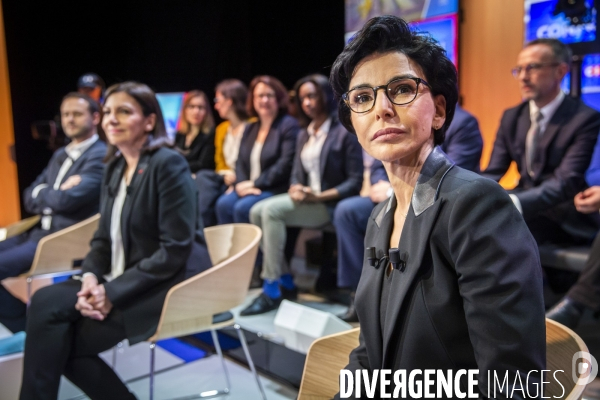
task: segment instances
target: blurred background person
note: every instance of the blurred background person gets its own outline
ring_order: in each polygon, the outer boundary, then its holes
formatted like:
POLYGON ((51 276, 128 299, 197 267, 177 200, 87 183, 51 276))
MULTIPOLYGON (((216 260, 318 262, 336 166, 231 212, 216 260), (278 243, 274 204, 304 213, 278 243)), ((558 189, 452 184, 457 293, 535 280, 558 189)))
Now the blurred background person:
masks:
POLYGON ((337 119, 335 100, 327 78, 321 75, 310 75, 299 80, 295 86, 297 108, 301 122, 306 127, 299 134, 290 185, 287 193, 278 195, 261 201, 254 205, 250 211, 251 222, 261 228, 263 232, 262 242, 263 260, 262 277, 264 281, 263 291, 247 308, 242 311, 240 315, 254 315, 270 311, 278 307, 283 298, 296 299, 297 291, 284 252, 286 245, 286 227, 317 228, 332 222, 334 209, 339 200, 359 194, 362 186, 363 176, 362 150, 355 135, 348 132, 337 119))
POLYGON ((77 87, 77 91, 90 97, 96 101, 101 103, 103 99, 105 88, 106 88, 104 80, 98 75, 94 73, 86 73, 78 78, 77 87))
POLYGON ((192 174, 196 174, 198 171, 206 169, 213 170, 215 166, 214 118, 209 105, 208 99, 204 92, 197 90, 188 92, 181 109, 180 122, 180 126, 178 131, 175 136, 175 146, 181 150, 189 165, 192 174))
POLYGON ((236 167, 236 185, 217 200, 216 210, 218 223, 249 222, 249 210, 257 202, 273 195, 283 193, 288 189, 299 128, 297 120, 288 115, 288 95, 285 86, 277 79, 271 76, 263 75, 254 78, 250 83, 247 107, 250 116, 257 117, 258 121, 252 123, 246 128, 241 141, 236 167))
MULTIPOLYGON (((60 116, 63 130, 71 142, 65 147, 58 149, 53 155, 47 167, 23 193, 24 206, 28 213, 42 215, 40 224, 27 232, 0 242, 0 280, 19 275, 29 270, 33 261, 39 240, 45 236, 61 230, 96 214, 99 208, 101 180, 104 169, 103 159, 106 151, 106 144, 99 139, 98 128, 101 119, 100 106, 96 101, 84 94, 73 92, 64 97, 60 107, 60 116)), ((26 312, 26 305, 11 294, 0 284, 0 322, 13 332, 25 330, 26 312)))
POLYGON ((215 91, 215 110, 224 121, 215 128, 215 152, 214 157, 216 166, 214 171, 210 170, 197 171, 196 178, 199 190, 200 211, 205 227, 216 225, 217 221, 215 211, 216 200, 236 182, 235 167, 243 134, 248 122, 248 113, 246 107, 248 92, 246 85, 238 79, 227 79, 217 85, 215 91))
POLYGON ((90 398, 107 399, 135 399, 113 370, 97 355, 127 338, 131 345, 144 340, 155 332, 166 294, 171 287, 186 278, 210 267, 210 260, 205 244, 201 222, 197 215, 197 194, 186 160, 177 152, 167 148, 169 144, 160 107, 152 90, 143 84, 126 82, 108 88, 104 106, 102 124, 110 144, 107 154, 108 162, 102 184, 101 219, 82 267, 82 281, 71 280, 43 288, 34 294, 29 310, 21 399, 56 399, 63 374, 90 398))

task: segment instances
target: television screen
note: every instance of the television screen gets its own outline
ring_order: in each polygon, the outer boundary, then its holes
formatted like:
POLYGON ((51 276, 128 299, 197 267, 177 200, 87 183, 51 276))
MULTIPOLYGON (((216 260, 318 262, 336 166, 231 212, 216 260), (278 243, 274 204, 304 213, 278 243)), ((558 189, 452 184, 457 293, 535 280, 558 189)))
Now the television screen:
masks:
MULTIPOLYGON (((525 5, 525 42, 540 38, 554 38, 558 39, 564 43, 570 44, 587 43, 595 42, 597 38, 596 29, 597 12, 594 0, 584 0, 581 4, 581 8, 568 8, 561 0, 526 0, 525 5)), ((574 49, 576 53, 581 54, 576 45, 574 49)))
POLYGON ((437 40, 446 51, 449 59, 458 67, 457 32, 457 14, 452 14, 452 15, 411 22, 410 24, 413 29, 423 32, 428 32, 433 38, 437 40))
POLYGON ((378 1, 362 0, 345 0, 345 42, 347 43, 350 37, 357 31, 370 19, 376 16, 386 15, 386 14, 399 16, 407 21, 415 21, 449 14, 458 13, 459 7, 459 0, 382 0, 378 1))
POLYGON ((176 132, 178 127, 181 109, 185 95, 185 92, 177 92, 173 93, 157 93, 156 96, 162 111, 166 129, 170 138, 174 138, 176 132))
POLYGON ((600 54, 589 54, 584 57, 582 61, 581 91, 582 93, 581 97, 584 102, 591 107, 597 110, 600 110, 600 54))

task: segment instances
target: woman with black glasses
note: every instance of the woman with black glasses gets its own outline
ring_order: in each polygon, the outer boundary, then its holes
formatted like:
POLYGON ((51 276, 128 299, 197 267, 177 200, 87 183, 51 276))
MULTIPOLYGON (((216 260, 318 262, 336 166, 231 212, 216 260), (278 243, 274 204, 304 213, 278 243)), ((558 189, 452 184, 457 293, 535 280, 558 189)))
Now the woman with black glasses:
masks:
MULTIPOLYGON (((445 132, 452 120, 458 96, 456 69, 440 46, 431 38, 411 31, 406 22, 396 17, 384 16, 370 20, 336 59, 331 72, 332 87, 339 98, 340 119, 347 129, 356 133, 360 143, 371 156, 382 161, 390 179, 393 195, 373 210, 367 229, 362 273, 354 301, 361 327, 360 344, 351 354, 348 369, 373 371, 377 369, 406 370, 407 374, 415 370, 457 371, 464 369, 477 369, 478 391, 488 398, 488 372, 494 371, 501 377, 508 373, 510 385, 505 385, 502 397, 510 393, 516 376, 525 382, 528 371, 545 369, 545 327, 541 269, 534 241, 521 216, 504 190, 494 182, 455 166, 437 146, 443 142, 445 132)), ((532 391, 541 379, 539 373, 525 383, 532 391)), ((457 377, 462 388, 468 387, 466 373, 463 380, 457 377)), ((443 392, 442 398, 457 396, 443 392)))

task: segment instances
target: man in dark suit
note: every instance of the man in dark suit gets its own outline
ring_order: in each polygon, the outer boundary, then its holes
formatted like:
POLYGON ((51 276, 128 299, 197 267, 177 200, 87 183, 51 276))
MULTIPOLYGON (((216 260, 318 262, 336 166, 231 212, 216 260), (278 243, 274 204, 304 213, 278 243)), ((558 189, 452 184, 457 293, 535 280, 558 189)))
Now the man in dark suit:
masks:
MULTIPOLYGON (((24 234, 0 242, 0 280, 22 274, 31 267, 39 240, 45 236, 75 224, 97 213, 99 205, 100 187, 104 166, 102 161, 106 151, 106 146, 98 137, 97 126, 100 122, 100 109, 98 103, 86 95, 77 93, 71 93, 64 97, 61 106, 61 121, 64 132, 70 138, 71 143, 55 152, 46 168, 24 192, 24 202, 27 212, 42 215, 40 224, 24 234)), ((25 306, 21 301, 10 295, 6 289, 0 285, 0 322, 13 332, 25 329, 25 306)))
MULTIPOLYGON (((338 287, 350 289, 351 295, 351 304, 348 310, 341 318, 349 322, 356 322, 357 318, 353 302, 353 295, 356 290, 361 273, 364 247, 363 246, 368 219, 374 207, 389 197, 391 187, 383 165, 380 161, 375 160, 372 165, 370 179, 371 185, 368 197, 355 196, 341 201, 337 206, 334 219, 338 241, 338 287)), ((477 119, 457 105, 454 117, 441 148, 458 166, 473 171, 479 171, 479 164, 483 143, 477 119)))
POLYGON ((585 215, 576 211, 572 199, 579 192, 585 188, 584 174, 589 165, 600 128, 600 113, 588 107, 580 100, 565 95, 560 88, 561 81, 569 69, 571 53, 568 47, 554 39, 537 39, 527 44, 518 56, 517 66, 512 71, 519 83, 524 102, 504 112, 497 134, 490 162, 483 175, 497 181, 503 176, 512 162, 516 162, 521 177, 515 190, 511 192, 511 198, 523 216, 538 244, 547 242, 560 243, 589 243, 600 227, 599 215, 585 215))

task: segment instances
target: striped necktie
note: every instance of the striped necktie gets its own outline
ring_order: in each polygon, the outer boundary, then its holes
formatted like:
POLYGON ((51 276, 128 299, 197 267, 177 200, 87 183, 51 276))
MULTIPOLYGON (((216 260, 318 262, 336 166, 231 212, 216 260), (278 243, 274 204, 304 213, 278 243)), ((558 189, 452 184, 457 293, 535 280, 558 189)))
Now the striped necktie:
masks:
POLYGON ((540 121, 544 118, 542 113, 538 110, 534 115, 531 124, 530 128, 527 134, 526 141, 526 155, 527 171, 530 177, 534 176, 533 166, 539 141, 541 137, 540 121))

